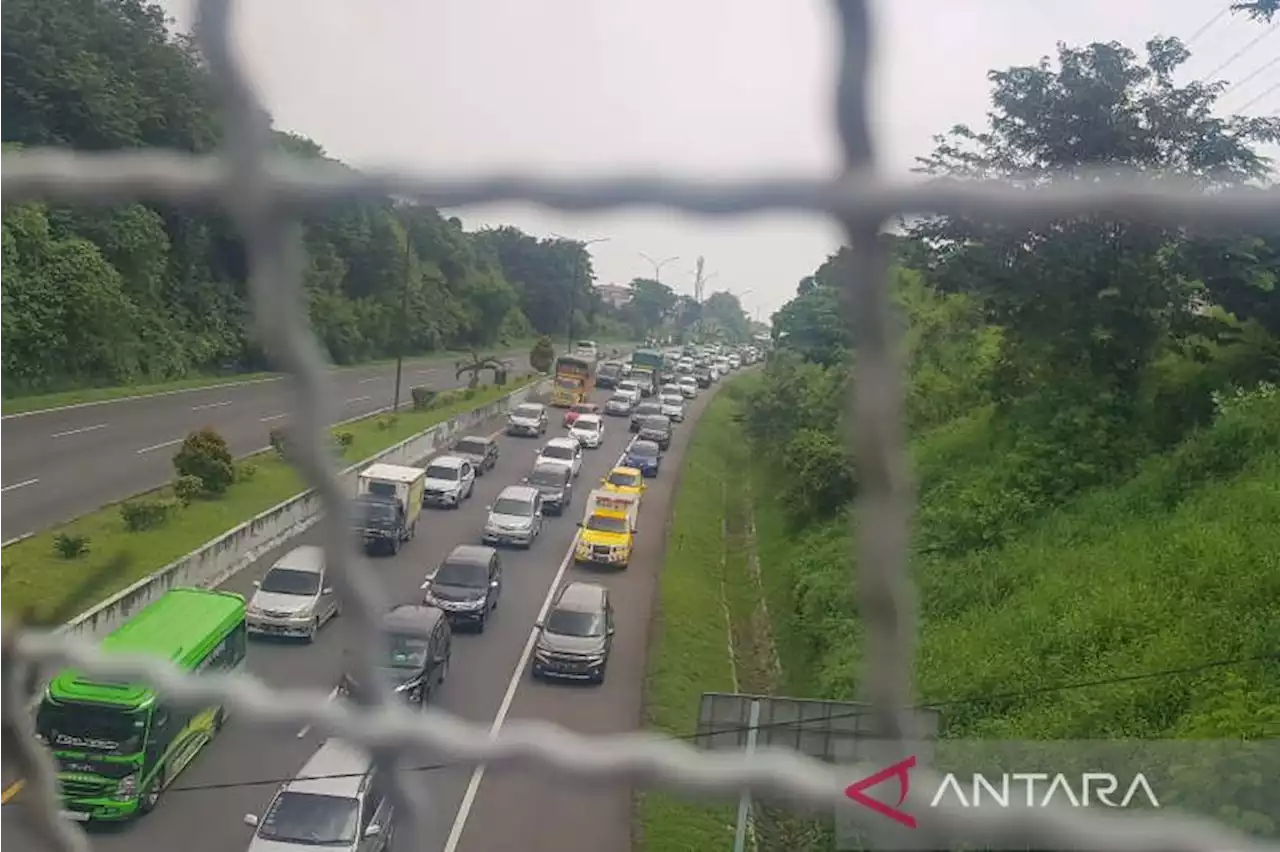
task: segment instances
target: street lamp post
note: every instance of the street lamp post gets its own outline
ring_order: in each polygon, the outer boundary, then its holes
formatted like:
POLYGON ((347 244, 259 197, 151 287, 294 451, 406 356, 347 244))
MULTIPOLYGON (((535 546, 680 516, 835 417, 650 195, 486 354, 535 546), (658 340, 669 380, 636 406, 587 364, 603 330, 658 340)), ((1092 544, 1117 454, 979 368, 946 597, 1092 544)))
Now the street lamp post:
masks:
POLYGON ((411 241, 406 228, 405 237, 404 270, 402 285, 400 318, 396 340, 396 366, 393 404, 392 409, 393 413, 398 412, 401 391, 405 340, 407 333, 407 315, 410 279, 411 275, 411 241))
POLYGON ((586 253, 586 247, 598 243, 609 241, 611 237, 603 237, 582 241, 573 239, 552 232, 551 236, 556 239, 580 243, 581 249, 576 256, 573 276, 570 284, 568 306, 567 329, 567 351, 572 352, 574 341, 574 318, 576 294, 579 278, 582 272, 583 258, 586 253))
POLYGON ((672 262, 679 260, 678 256, 667 257, 660 261, 655 260, 644 252, 638 252, 639 255, 654 267, 654 281, 661 283, 660 275, 662 267, 672 262))

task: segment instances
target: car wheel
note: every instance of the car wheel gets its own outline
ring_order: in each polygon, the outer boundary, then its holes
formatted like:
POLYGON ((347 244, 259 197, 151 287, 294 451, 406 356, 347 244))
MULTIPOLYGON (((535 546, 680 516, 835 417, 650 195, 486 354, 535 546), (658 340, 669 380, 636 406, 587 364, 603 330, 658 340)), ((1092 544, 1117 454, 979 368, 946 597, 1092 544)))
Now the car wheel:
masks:
POLYGON ((488 614, 484 616, 476 621, 476 633, 481 634, 485 632, 487 626, 488 614))
POLYGON ((308 643, 313 643, 317 636, 320 626, 320 619, 318 615, 313 619, 307 639, 308 643))
POLYGON ((442 685, 445 681, 449 670, 450 658, 446 657, 440 667, 437 681, 437 685, 442 685))

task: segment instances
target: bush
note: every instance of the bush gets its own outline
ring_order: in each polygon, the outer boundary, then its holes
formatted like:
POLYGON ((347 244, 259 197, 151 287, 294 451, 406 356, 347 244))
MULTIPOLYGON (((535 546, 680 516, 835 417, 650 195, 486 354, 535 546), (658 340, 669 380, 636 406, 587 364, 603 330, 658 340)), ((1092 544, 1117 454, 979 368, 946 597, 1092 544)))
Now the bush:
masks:
POLYGON ((427 410, 432 408, 437 394, 434 390, 423 386, 411 388, 411 396, 413 403, 413 409, 419 411, 427 410))
POLYGON ((54 548, 56 553, 64 559, 74 559, 88 552, 88 546, 89 540, 87 536, 74 534, 60 533, 54 537, 54 548))
POLYGON ((187 506, 205 492, 204 485, 200 478, 192 475, 183 475, 176 479, 173 486, 175 496, 183 506, 187 506))
POLYGON ((340 454, 345 452, 354 442, 354 436, 352 432, 342 431, 334 434, 333 438, 334 442, 338 449, 340 454))
POLYGON ((168 519, 175 505, 175 501, 167 500, 148 500, 144 499, 122 503, 120 510, 122 519, 127 530, 133 532, 142 531, 155 528, 164 524, 168 519))
POLYGON ((235 476, 237 482, 248 482, 253 480, 257 472, 257 466, 249 461, 236 465, 235 476))
POLYGON ((467 387, 462 393, 462 398, 466 400, 470 400, 474 398, 476 394, 476 387, 467 387))
POLYGON ((530 366, 539 373, 546 373, 551 369, 555 356, 554 346, 549 336, 543 335, 537 339, 529 355, 530 366))
POLYGON ((390 431, 398 422, 399 418, 395 415, 388 415, 390 416, 379 417, 376 421, 376 428, 380 431, 390 431))
POLYGON ((178 452, 173 456, 173 464, 179 476, 194 476, 200 480, 206 493, 217 495, 224 493, 234 480, 233 459, 225 439, 214 430, 206 427, 187 436, 178 452))

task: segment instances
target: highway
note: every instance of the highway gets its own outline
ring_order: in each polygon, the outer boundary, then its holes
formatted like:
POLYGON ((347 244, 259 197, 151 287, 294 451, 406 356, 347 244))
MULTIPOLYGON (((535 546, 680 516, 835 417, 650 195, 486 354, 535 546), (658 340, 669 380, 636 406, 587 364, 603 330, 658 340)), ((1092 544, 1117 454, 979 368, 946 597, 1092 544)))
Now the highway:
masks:
MULTIPOLYGON (((678 425, 660 477, 650 481, 641 506, 636 556, 628 570, 611 572, 575 567, 568 557, 589 489, 614 465, 631 437, 625 418, 607 418, 606 436, 600 450, 588 450, 572 505, 563 517, 549 519, 533 549, 504 551, 504 586, 501 604, 484 634, 457 633, 447 681, 438 694, 436 705, 487 728, 522 718, 547 719, 587 734, 627 732, 639 728, 649 630, 674 484, 694 425, 710 394, 706 392, 691 404, 686 422, 678 425), (526 655, 533 627, 554 588, 576 577, 605 582, 613 592, 617 629, 606 681, 599 687, 535 682, 529 675, 526 655)), ((396 846, 429 852, 474 852, 497 849, 554 850, 558 852, 610 852, 632 848, 632 789, 622 786, 576 784, 537 770, 475 772, 470 766, 422 771, 430 799, 426 836, 414 842, 400 834, 396 846)), ((186 852, 225 852, 246 848, 253 830, 243 824, 245 813, 262 813, 279 783, 298 771, 322 740, 309 730, 260 729, 234 714, 224 730, 173 783, 154 812, 131 825, 92 832, 92 847, 101 852, 131 852, 135 849, 182 849, 186 852)), ((487 508, 501 489, 525 476, 542 441, 502 437, 498 467, 477 482, 474 496, 458 511, 423 509, 425 525, 399 555, 373 562, 394 601, 420 600, 420 582, 456 544, 477 542, 487 508)), ((247 659, 250 672, 267 684, 328 692, 336 683, 355 642, 349 620, 340 617, 326 624, 313 646, 254 640, 247 659)), ((22 794, 3 808, 3 839, 32 849, 18 810, 22 794)), ((269 554, 225 586, 246 594, 283 549, 269 554)), ((438 755, 414 754, 410 764, 424 767, 444 762, 438 755)), ((317 540, 314 529, 288 546, 317 540)), ((563 431, 556 417, 549 436, 563 431)))
MULTIPOLYGON (((268 446, 270 430, 288 422, 287 411, 293 407, 288 383, 282 376, 254 381, 4 416, 0 428, 3 445, 3 499, 0 503, 0 523, 4 542, 36 532, 172 480, 172 454, 190 431, 210 425, 226 438, 234 454, 244 455, 268 446)), ((395 364, 331 370, 329 395, 335 422, 373 413, 391 406, 394 389, 395 364)), ((455 379, 454 361, 438 359, 406 363, 402 379, 401 403, 409 399, 409 387, 424 385, 440 390, 466 384, 455 379)), ((530 372, 526 351, 501 354, 512 363, 512 377, 530 372)))

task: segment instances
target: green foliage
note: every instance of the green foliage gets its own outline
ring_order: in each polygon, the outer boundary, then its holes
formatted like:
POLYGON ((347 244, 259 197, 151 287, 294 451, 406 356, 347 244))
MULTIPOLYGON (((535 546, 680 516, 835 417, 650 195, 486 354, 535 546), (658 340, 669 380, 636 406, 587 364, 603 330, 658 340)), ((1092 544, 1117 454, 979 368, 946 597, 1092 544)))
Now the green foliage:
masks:
POLYGON ((529 356, 529 361, 531 368, 540 373, 546 373, 550 371, 555 359, 555 352, 551 337, 542 334, 535 342, 529 356))
POLYGON ((154 529, 166 523, 177 505, 176 500, 142 498, 122 503, 120 507, 120 515, 126 530, 130 532, 138 532, 154 529))
POLYGON ((254 463, 246 461, 235 465, 235 479, 236 483, 253 481, 257 474, 258 468, 254 463))
POLYGON ((344 455, 354 441, 354 434, 348 431, 340 431, 333 434, 333 442, 339 456, 344 455))
POLYGON ((422 411, 431 408, 434 400, 437 394, 434 390, 423 386, 419 386, 411 388, 411 394, 414 411, 422 411))
POLYGON ((89 540, 87 536, 69 533, 59 533, 54 538, 54 550, 63 559, 75 559, 87 553, 89 549, 89 540))
POLYGON ((172 486, 176 499, 184 506, 188 506, 206 492, 203 482, 198 476, 190 475, 179 475, 172 486))
POLYGON ((235 479, 233 459, 225 439, 212 428, 205 428, 189 434, 173 458, 173 465, 179 477, 191 476, 199 479, 206 494, 216 495, 223 494, 235 479))

